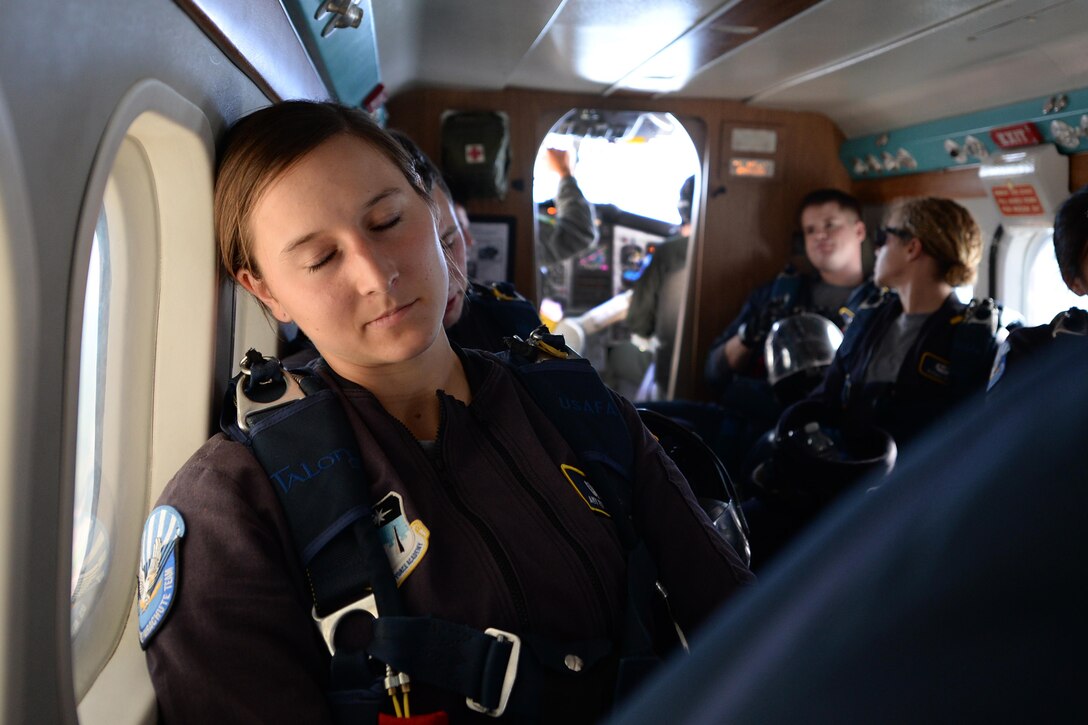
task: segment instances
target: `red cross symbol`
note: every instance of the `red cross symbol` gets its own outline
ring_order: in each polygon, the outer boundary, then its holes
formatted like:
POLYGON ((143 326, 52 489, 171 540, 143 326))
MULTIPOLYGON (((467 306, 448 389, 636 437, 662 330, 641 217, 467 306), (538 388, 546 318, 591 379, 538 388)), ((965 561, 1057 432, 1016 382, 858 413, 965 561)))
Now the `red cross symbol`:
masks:
POLYGON ((486 158, 483 144, 469 144, 465 146, 465 153, 466 163, 473 164, 484 163, 486 158))

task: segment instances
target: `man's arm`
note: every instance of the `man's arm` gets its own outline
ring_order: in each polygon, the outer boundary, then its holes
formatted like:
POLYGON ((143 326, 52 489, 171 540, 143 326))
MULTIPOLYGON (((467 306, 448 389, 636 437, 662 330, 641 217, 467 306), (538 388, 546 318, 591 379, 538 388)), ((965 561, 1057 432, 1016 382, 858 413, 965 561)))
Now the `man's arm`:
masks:
POLYGON ((562 175, 556 196, 557 213, 555 219, 539 226, 538 263, 548 265, 587 252, 597 244, 598 236, 594 221, 595 217, 592 206, 584 196, 570 172, 569 157, 566 152, 548 149, 549 161, 562 175))
MULTIPOLYGON (((738 315, 722 334, 718 336, 712 344, 705 367, 704 374, 707 382, 714 386, 723 386, 729 382, 734 372, 745 369, 760 346, 753 344, 746 344, 741 333, 748 331, 747 325, 757 325, 760 314, 770 297, 771 284, 760 287, 753 291, 738 315)), ((750 336, 747 342, 753 342, 750 336)))

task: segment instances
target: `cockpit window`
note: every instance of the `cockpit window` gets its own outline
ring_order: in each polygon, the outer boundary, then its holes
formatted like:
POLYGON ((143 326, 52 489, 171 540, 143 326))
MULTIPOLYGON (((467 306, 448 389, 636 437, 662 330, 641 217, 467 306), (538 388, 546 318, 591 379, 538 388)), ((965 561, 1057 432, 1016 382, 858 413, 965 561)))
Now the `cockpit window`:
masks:
MULTIPOLYGON (((558 148, 576 153, 575 177, 586 198, 594 204, 612 204, 627 212, 673 224, 680 224, 677 202, 682 183, 699 170, 699 160, 691 138, 680 122, 669 114, 653 113, 630 113, 634 118, 625 134, 597 135, 571 122, 573 111, 558 122, 545 139, 542 148, 558 148)), ((534 172, 533 199, 538 204, 554 198, 560 178, 548 170, 540 154, 534 172)))

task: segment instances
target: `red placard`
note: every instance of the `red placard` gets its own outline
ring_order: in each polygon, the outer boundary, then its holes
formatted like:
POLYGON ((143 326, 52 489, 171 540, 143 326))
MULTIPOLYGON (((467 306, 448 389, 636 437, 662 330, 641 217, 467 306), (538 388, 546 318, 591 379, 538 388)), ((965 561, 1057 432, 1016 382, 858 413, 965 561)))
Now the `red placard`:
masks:
POLYGON ((1033 123, 1026 122, 1019 124, 992 129, 990 133, 991 138, 999 148, 1012 148, 1039 144, 1043 143, 1043 139, 1033 123))
POLYGON ((1035 188, 1030 184, 1010 184, 992 187, 992 192, 1001 214, 1007 216, 1038 216, 1044 213, 1043 207, 1035 188))

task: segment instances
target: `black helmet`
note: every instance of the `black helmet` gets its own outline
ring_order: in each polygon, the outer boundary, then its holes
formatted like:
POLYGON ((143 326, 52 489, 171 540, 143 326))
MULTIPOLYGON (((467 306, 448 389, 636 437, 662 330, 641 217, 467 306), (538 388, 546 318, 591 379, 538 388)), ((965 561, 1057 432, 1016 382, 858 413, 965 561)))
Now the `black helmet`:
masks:
POLYGON ((769 381, 778 399, 784 404, 788 405, 806 396, 822 379, 843 339, 843 333, 828 318, 812 313, 799 313, 780 319, 773 324, 764 344, 764 357, 769 381))
POLYGON ((699 436, 676 421, 658 412, 640 408, 638 412, 643 422, 686 478, 696 498, 709 517, 713 526, 743 559, 746 564, 750 563, 750 552, 747 523, 741 510, 732 481, 724 465, 713 451, 699 436))
POLYGON ((868 474, 875 473, 886 474, 893 469, 898 449, 891 436, 881 428, 848 420, 843 412, 816 401, 801 401, 786 409, 773 432, 773 451, 769 460, 763 464, 752 478, 764 498, 804 507, 820 507, 868 474))

